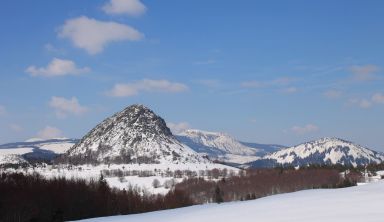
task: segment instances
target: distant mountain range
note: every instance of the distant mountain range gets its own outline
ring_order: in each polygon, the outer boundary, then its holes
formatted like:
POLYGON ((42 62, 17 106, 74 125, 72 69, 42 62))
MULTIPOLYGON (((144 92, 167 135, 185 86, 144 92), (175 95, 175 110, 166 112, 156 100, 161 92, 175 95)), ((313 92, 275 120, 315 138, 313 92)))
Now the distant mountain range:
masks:
POLYGON ((233 137, 225 133, 217 132, 210 132, 199 130, 194 129, 192 130, 187 130, 177 135, 176 136, 179 141, 187 145, 197 152, 207 155, 210 159, 232 164, 242 164, 259 159, 263 156, 277 150, 284 148, 284 146, 241 142, 237 140, 233 137))
POLYGON ((351 142, 337 138, 322 138, 317 140, 316 140, 280 150, 271 154, 267 155, 260 159, 247 164, 250 167, 273 167, 281 165, 286 166, 303 166, 312 164, 329 165, 333 165, 338 164, 350 166, 360 166, 372 163, 379 163, 384 161, 384 154, 369 149, 351 142))
POLYGON ((186 164, 191 163, 209 163, 217 161, 234 166, 251 167, 273 167, 283 165, 300 166, 312 164, 338 164, 355 166, 384 161, 384 155, 348 141, 336 138, 324 138, 287 148, 281 145, 250 143, 242 142, 225 133, 213 132, 198 130, 187 130, 177 135, 173 135, 163 119, 148 108, 142 105, 132 105, 104 120, 94 128, 80 140, 61 138, 47 140, 33 139, 23 142, 0 145, 0 165, 8 163, 14 164, 38 161, 50 161, 54 159, 56 162, 78 164, 90 163, 94 164, 105 163, 149 163, 153 164, 160 163, 186 164))

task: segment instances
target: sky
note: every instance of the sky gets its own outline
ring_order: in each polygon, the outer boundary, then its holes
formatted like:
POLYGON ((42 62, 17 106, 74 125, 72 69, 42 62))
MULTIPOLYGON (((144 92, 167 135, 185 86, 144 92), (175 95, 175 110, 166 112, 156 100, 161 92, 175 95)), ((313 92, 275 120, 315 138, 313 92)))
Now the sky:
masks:
POLYGON ((156 1, 142 0, 69 0, 63 1, 41 0, 28 1, 14 0, 2 0, 0 10, 0 143, 20 141, 35 137, 44 138, 66 137, 80 138, 105 118, 132 104, 138 103, 146 105, 164 118, 170 128, 176 133, 189 128, 225 132, 243 141, 292 145, 326 136, 343 138, 379 151, 384 151, 384 22, 384 1, 325 0, 321 1, 294 0, 290 1, 222 0, 197 0, 191 1, 169 0, 156 1))

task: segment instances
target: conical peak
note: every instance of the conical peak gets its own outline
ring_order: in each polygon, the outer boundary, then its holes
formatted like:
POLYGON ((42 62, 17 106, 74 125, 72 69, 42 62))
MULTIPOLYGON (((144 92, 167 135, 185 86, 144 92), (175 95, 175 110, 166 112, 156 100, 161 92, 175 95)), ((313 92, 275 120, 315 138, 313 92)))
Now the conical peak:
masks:
POLYGON ((155 114, 152 110, 145 106, 141 104, 134 104, 127 107, 122 111, 114 115, 115 122, 123 121, 123 122, 127 123, 127 127, 143 130, 143 133, 148 132, 159 134, 163 134, 167 136, 171 136, 172 134, 168 127, 167 127, 165 122, 162 118, 155 114))

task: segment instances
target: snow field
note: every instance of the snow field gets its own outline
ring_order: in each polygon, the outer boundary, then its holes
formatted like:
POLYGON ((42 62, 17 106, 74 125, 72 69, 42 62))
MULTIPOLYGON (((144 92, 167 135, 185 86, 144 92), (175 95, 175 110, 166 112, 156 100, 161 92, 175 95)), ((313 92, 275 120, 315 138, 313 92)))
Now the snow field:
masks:
POLYGON ((338 189, 309 190, 292 193, 276 195, 249 201, 218 204, 210 204, 141 214, 107 217, 82 220, 84 222, 123 222, 127 221, 134 222, 197 222, 210 222, 214 221, 227 222, 239 221, 244 222, 252 222, 256 221, 269 222, 340 222, 344 221, 349 222, 379 222, 384 221, 384 211, 382 207, 382 202, 384 199, 384 181, 380 181, 362 186, 338 189))

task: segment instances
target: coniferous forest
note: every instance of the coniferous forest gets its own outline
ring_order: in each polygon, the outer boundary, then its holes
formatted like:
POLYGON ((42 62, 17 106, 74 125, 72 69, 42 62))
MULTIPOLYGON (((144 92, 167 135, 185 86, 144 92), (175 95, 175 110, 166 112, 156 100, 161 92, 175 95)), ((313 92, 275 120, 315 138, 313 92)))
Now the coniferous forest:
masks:
POLYGON ((238 201, 254 199, 280 193, 290 192, 307 189, 324 188, 335 188, 356 185, 356 177, 351 176, 355 174, 342 175, 338 170, 329 168, 311 168, 295 170, 296 169, 275 168, 277 169, 263 169, 242 171, 237 175, 226 175, 216 169, 209 173, 215 176, 210 181, 199 177, 189 178, 178 184, 166 195, 147 195, 137 188, 129 187, 123 190, 111 189, 102 176, 97 180, 68 179, 60 178, 47 179, 37 174, 26 175, 19 173, 2 173, 0 179, 0 221, 63 221, 105 216, 131 214, 182 207, 198 204, 214 202, 218 203, 230 201, 238 201))

